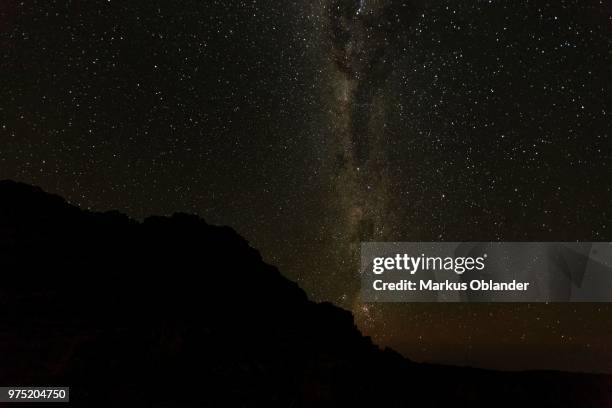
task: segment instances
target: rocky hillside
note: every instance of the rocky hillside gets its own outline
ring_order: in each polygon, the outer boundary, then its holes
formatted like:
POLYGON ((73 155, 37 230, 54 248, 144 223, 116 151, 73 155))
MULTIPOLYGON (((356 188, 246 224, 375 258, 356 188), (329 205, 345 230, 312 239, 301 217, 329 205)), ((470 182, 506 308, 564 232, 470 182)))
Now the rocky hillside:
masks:
POLYGON ((381 350, 357 330, 350 313, 332 305, 312 303, 296 284, 284 278, 275 267, 263 263, 259 253, 229 227, 212 226, 194 215, 178 214, 171 217, 151 217, 139 223, 117 212, 97 213, 85 211, 35 187, 10 181, 0 181, 0 368, 0 384, 23 385, 70 385, 72 406, 179 407, 300 407, 519 406, 610 406, 612 399, 610 377, 546 372, 524 373, 504 373, 412 363, 391 350, 381 350))

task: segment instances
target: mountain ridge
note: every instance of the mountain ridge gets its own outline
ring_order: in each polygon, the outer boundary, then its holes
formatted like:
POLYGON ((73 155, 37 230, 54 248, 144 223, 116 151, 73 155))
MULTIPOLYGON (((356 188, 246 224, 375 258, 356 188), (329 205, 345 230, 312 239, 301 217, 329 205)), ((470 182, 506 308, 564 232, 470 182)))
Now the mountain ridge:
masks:
POLYGON ((501 393, 508 394, 498 406, 536 402, 544 406, 606 406, 610 401, 610 376, 548 372, 506 373, 477 369, 414 363, 390 349, 381 349, 357 329, 352 314, 329 303, 313 303, 297 284, 283 277, 276 268, 263 262, 261 255, 231 228, 210 225, 197 216, 179 213, 169 217, 151 216, 140 223, 114 210, 102 213, 79 209, 62 198, 29 185, 5 180, 0 182, 0 265, 4 282, 0 295, 4 333, 0 341, 0 383, 27 385, 71 385, 71 403, 76 406, 347 406, 439 406, 450 402, 460 406, 486 406, 501 393))

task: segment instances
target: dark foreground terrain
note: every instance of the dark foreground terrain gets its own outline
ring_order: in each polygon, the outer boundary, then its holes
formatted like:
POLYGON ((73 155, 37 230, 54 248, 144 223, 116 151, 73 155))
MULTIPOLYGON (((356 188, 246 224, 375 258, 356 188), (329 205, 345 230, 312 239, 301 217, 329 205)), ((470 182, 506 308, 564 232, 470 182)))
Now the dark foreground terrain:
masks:
POLYGON ((66 385, 71 387, 71 406, 140 407, 237 407, 415 407, 498 406, 603 407, 612 406, 612 382, 611 377, 550 372, 508 373, 412 363, 391 350, 380 350, 357 330, 351 314, 332 305, 312 303, 296 284, 284 278, 275 268, 262 262, 260 254, 230 228, 213 226, 194 216, 179 214, 169 217, 150 217, 140 224, 116 212, 92 213, 67 204, 63 199, 28 185, 6 181, 0 182, 0 385, 66 385))

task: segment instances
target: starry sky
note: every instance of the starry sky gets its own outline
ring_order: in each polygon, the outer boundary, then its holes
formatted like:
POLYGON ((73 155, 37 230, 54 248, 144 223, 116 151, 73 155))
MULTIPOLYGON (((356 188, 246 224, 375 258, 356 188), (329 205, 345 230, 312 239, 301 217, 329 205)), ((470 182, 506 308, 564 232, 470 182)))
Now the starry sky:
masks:
POLYGON ((612 241, 612 181, 609 106, 612 7, 608 1, 459 1, 331 0, 293 1, 31 0, 0 3, 0 177, 36 184, 85 208, 100 210, 116 209, 137 218, 180 211, 198 214, 211 223, 232 226, 289 278, 298 282, 315 301, 327 300, 352 311, 360 328, 380 345, 391 346, 413 360, 517 370, 539 368, 612 373, 612 308, 605 304, 365 304, 359 301, 358 250, 359 241, 612 241))

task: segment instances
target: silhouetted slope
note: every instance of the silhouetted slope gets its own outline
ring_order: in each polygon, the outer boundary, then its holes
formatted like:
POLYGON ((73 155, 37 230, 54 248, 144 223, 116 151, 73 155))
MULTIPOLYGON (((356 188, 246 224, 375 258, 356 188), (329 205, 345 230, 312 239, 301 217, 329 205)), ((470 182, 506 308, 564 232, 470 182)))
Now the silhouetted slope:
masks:
POLYGON ((610 377, 549 373, 512 374, 459 368, 414 364, 390 350, 381 351, 357 330, 351 314, 330 304, 310 302, 302 290, 261 259, 260 254, 230 228, 212 226, 195 216, 180 214, 169 217, 150 217, 140 224, 116 212, 96 213, 81 210, 35 187, 0 180, 0 318, 0 385, 70 385, 72 406, 259 406, 263 407, 416 406, 514 406, 522 404, 545 406, 605 406, 610 397, 610 377))

